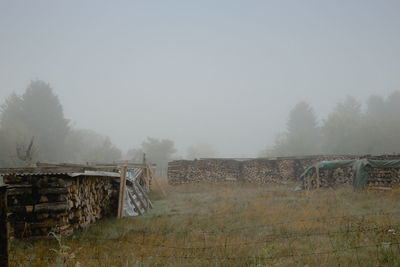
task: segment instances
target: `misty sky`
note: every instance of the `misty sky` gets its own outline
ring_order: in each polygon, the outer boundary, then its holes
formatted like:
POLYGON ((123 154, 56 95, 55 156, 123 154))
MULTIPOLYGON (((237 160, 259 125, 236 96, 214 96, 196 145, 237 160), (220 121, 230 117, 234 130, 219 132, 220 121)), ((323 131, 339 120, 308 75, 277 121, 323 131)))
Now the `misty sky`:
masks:
POLYGON ((400 89, 400 0, 325 1, 321 0, 309 1, 232 1, 108 1, 0 0, 0 101, 13 92, 23 93, 30 80, 38 78, 50 83, 64 106, 65 115, 76 127, 92 129, 111 138, 123 150, 138 146, 146 136, 171 139, 175 141, 181 155, 185 155, 187 146, 197 143, 213 144, 220 152, 219 156, 234 157, 253 156, 266 146, 272 144, 276 133, 285 130, 287 116, 291 108, 299 101, 307 101, 313 106, 320 118, 324 117, 340 99, 349 94, 363 101, 371 94, 387 95, 392 91, 400 89))

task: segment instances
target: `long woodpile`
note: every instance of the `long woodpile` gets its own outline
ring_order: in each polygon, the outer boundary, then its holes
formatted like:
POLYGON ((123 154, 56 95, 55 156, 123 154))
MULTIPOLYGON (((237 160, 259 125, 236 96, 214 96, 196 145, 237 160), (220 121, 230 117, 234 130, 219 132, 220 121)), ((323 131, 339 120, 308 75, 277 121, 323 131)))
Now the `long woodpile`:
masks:
MULTIPOLYGON (((354 176, 353 167, 349 166, 345 167, 340 167, 329 169, 323 168, 319 170, 318 176, 316 171, 310 174, 306 174, 304 178, 304 187, 310 189, 322 187, 331 187, 336 185, 349 184, 354 184, 355 188, 359 188, 359 182, 352 179, 358 179, 354 176)), ((366 185, 369 188, 388 189, 395 186, 400 186, 400 169, 397 167, 378 167, 366 164, 365 171, 367 172, 366 185)), ((361 159, 382 160, 393 160, 397 161, 400 157, 400 155, 393 154, 395 155, 387 155, 375 156, 367 155, 359 158, 361 159)))
POLYGON ((26 237, 47 235, 51 231, 65 234, 69 234, 75 229, 86 227, 91 223, 101 218, 115 213, 117 208, 118 190, 118 185, 115 181, 115 177, 99 176, 81 176, 71 177, 65 173, 60 174, 49 174, 7 175, 3 178, 8 185, 8 208, 11 213, 9 218, 13 233, 17 237, 26 237))
POLYGON ((243 162, 242 167, 242 171, 241 175, 244 181, 251 183, 255 183, 259 184, 271 182, 276 183, 286 183, 280 174, 284 174, 286 178, 292 170, 287 170, 292 166, 288 166, 289 162, 287 161, 269 161, 261 159, 259 160, 252 160, 247 162, 243 162), (281 170, 284 172, 280 173, 280 171, 281 170), (284 168, 287 171, 283 171, 284 168))
POLYGON ((310 176, 306 175, 304 179, 304 187, 307 189, 313 189, 321 187, 324 188, 333 187, 339 185, 344 185, 346 184, 351 185, 353 181, 353 171, 351 167, 344 167, 340 168, 319 170, 319 180, 317 183, 316 173, 310 176))
MULTIPOLYGON (((173 185, 188 183, 215 182, 229 181, 233 180, 259 184, 268 183, 274 183, 285 184, 291 181, 296 181, 304 171, 308 167, 320 161, 327 160, 336 160, 351 159, 355 156, 308 156, 304 157, 294 157, 276 158, 270 159, 266 158, 245 160, 223 159, 205 159, 189 161, 185 160, 173 161, 168 164, 168 182, 173 185)), ((337 173, 337 182, 341 179, 337 173)))
POLYGON ((374 168, 368 168, 369 177, 368 182, 368 186, 373 187, 388 187, 399 186, 400 184, 400 169, 388 168, 390 169, 374 168))
POLYGON ((240 163, 235 160, 224 160, 216 159, 214 160, 198 160, 190 161, 182 160, 170 162, 168 168, 168 179, 169 183, 174 184, 192 183, 207 182, 218 182, 236 180, 240 179, 240 163))
MULTIPOLYGON (((368 166, 367 170, 369 174, 368 185, 370 187, 387 187, 400 186, 400 169, 392 168, 369 168, 368 166)), ((393 154, 391 155, 383 155, 371 157, 371 158, 385 160, 396 159, 400 158, 400 155, 393 154)))

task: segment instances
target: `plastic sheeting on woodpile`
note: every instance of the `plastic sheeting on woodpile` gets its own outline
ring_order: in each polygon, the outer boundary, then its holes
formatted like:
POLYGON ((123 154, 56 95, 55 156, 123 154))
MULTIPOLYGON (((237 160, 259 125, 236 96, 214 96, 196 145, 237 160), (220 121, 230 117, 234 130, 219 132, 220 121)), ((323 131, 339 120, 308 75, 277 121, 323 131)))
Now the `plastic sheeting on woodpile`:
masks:
POLYGON ((389 159, 361 158, 363 159, 334 161, 322 161, 314 164, 305 170, 301 177, 302 187, 308 189, 344 184, 352 184, 354 188, 360 189, 369 186, 374 186, 391 187, 395 185, 400 185, 400 159, 389 159))
POLYGON ((141 186, 138 181, 140 177, 143 173, 141 168, 130 168, 127 172, 127 177, 125 191, 124 203, 123 216, 137 216, 142 214, 146 212, 149 207, 149 201, 146 196, 146 192, 141 186))

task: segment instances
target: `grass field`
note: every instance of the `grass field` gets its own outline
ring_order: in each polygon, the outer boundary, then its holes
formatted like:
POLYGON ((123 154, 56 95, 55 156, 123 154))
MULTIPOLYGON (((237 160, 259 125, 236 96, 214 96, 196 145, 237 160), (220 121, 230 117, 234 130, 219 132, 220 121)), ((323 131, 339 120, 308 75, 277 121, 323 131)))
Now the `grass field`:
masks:
POLYGON ((167 197, 163 197, 157 192, 151 193, 155 208, 144 216, 120 219, 105 219, 90 227, 58 242, 55 238, 37 241, 21 241, 13 240, 11 246, 11 266, 44 266, 48 265, 73 266, 400 266, 400 191, 394 190, 387 192, 354 192, 352 188, 324 189, 308 192, 295 192, 291 189, 295 186, 220 184, 216 185, 189 185, 173 187, 165 186, 167 197))

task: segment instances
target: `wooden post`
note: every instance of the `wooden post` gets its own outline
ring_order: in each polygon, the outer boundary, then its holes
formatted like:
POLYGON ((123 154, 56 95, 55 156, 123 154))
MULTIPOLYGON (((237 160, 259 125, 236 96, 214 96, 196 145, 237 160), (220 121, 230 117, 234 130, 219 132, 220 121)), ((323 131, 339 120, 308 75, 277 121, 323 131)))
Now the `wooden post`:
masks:
POLYGON ((320 178, 319 165, 317 165, 316 170, 316 187, 317 189, 320 188, 320 178))
POLYGON ((147 190, 148 191, 150 191, 150 182, 151 178, 150 176, 149 169, 148 171, 149 165, 147 163, 146 159, 146 155, 147 154, 143 153, 143 166, 142 168, 143 174, 142 174, 144 178, 144 183, 143 188, 147 190))
POLYGON ((7 216, 7 187, 3 185, 4 186, 0 185, 0 266, 8 267, 8 235, 7 216))
POLYGON ((125 194, 126 181, 127 171, 127 166, 125 166, 121 168, 120 183, 119 196, 118 211, 117 218, 121 218, 123 217, 123 213, 125 194))

